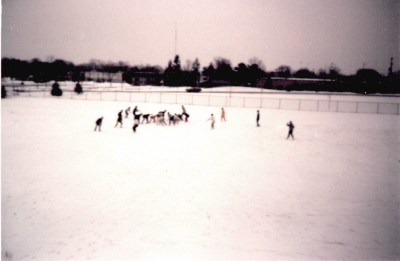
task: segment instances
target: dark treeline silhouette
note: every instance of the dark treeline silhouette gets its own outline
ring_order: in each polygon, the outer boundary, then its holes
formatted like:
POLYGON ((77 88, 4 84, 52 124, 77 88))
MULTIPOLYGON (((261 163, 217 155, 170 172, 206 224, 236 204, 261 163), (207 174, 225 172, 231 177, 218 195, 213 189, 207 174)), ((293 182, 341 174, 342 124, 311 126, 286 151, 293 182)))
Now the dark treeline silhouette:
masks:
POLYGON ((281 89, 289 91, 300 91, 304 90, 313 91, 347 92, 366 93, 399 93, 400 79, 400 71, 393 72, 393 59, 391 60, 387 75, 383 75, 375 70, 366 68, 360 69, 353 75, 342 75, 340 69, 333 64, 327 69, 320 69, 317 73, 307 68, 301 68, 294 72, 288 65, 282 65, 273 71, 267 72, 260 60, 253 58, 247 64, 243 62, 234 67, 227 58, 217 58, 207 66, 202 68, 197 57, 194 62, 189 61, 183 66, 180 58, 177 54, 169 63, 165 69, 159 66, 131 66, 123 62, 115 63, 92 60, 88 63, 76 65, 71 62, 58 59, 53 59, 49 61, 42 61, 35 59, 27 61, 10 58, 2 58, 2 76, 24 81, 30 80, 36 82, 65 81, 73 81, 77 82, 85 80, 85 72, 94 71, 108 73, 122 72, 122 78, 125 82, 136 85, 141 83, 137 82, 138 76, 152 79, 145 82, 151 85, 180 86, 199 86, 203 87, 226 86, 246 86, 273 89, 281 89), (287 79, 285 86, 275 84, 277 78, 287 79), (313 81, 309 79, 319 79, 313 81))

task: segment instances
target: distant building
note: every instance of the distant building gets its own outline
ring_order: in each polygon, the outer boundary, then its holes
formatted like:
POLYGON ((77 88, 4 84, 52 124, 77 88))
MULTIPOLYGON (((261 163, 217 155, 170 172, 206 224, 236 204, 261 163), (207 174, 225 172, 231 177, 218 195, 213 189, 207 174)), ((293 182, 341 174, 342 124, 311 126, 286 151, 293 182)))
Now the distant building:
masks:
POLYGON ((89 81, 102 82, 122 82, 123 80, 123 73, 121 72, 112 73, 106 72, 102 72, 96 71, 92 70, 94 71, 85 72, 85 80, 89 81))
POLYGON ((151 85, 155 86, 162 85, 163 81, 163 75, 159 73, 151 72, 132 72, 128 77, 130 78, 125 80, 133 85, 140 86, 147 85, 151 85))
POLYGON ((201 74, 199 83, 201 84, 206 82, 209 81, 209 77, 207 76, 202 75, 201 74))
POLYGON ((209 77, 205 76, 201 76, 199 86, 204 87, 213 87, 224 86, 228 86, 232 85, 232 81, 230 80, 210 79, 209 77))
POLYGON ((271 77, 269 78, 262 78, 257 81, 257 87, 264 88, 285 89, 287 89, 293 86, 310 85, 320 85, 333 81, 329 79, 325 79, 303 78, 293 78, 275 77, 271 77))

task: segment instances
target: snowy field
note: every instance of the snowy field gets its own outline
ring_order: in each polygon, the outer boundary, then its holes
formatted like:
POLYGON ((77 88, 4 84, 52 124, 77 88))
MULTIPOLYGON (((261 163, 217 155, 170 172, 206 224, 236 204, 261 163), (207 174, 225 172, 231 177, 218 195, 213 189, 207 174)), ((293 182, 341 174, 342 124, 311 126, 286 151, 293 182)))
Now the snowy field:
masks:
POLYGON ((136 133, 132 132, 132 116, 125 120, 123 128, 114 128, 118 111, 137 105, 141 112, 154 113, 166 109, 173 113, 181 113, 181 105, 100 101, 86 101, 51 98, 10 97, 1 101, 2 161, 2 260, 308 260, 312 259, 355 260, 369 259, 376 260, 400 259, 399 200, 400 129, 399 116, 393 115, 307 112, 261 109, 261 128, 255 126, 256 109, 226 108, 227 122, 219 122, 220 107, 185 106, 190 115, 189 122, 174 126, 140 125, 136 133), (286 124, 290 119, 295 123, 295 140, 286 140, 287 128, 286 124), (94 120, 104 115, 102 132, 94 132, 94 120), (215 129, 210 129, 210 113, 215 113, 217 120, 215 129))

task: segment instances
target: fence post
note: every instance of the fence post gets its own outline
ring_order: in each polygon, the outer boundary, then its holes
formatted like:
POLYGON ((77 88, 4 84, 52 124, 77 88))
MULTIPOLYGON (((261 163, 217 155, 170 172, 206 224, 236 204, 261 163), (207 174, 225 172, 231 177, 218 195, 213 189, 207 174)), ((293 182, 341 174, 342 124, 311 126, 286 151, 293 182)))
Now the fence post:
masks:
POLYGON ((331 97, 328 93, 328 110, 330 113, 331 109, 331 97))

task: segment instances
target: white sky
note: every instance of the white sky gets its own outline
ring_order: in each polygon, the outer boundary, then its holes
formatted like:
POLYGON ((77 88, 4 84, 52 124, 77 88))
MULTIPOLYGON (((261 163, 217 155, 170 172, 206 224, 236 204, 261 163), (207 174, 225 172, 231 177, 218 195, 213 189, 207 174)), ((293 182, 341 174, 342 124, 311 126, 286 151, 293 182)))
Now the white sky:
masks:
POLYGON ((94 59, 117 62, 122 61, 134 65, 149 64, 165 67, 175 54, 175 27, 177 31, 176 48, 183 65, 189 60, 199 59, 202 67, 207 66, 217 57, 228 58, 234 67, 241 62, 247 63, 253 57, 262 60, 267 70, 273 70, 282 65, 289 65, 294 70, 305 67, 315 71, 326 69, 333 63, 345 74, 352 74, 362 67, 375 69, 386 75, 391 56, 395 58, 395 70, 399 69, 399 49, 400 3, 395 0, 200 0, 21 0, 2 0, 2 57, 10 57, 29 60, 35 58, 45 60, 51 57, 63 59, 76 63, 84 63, 94 59))

